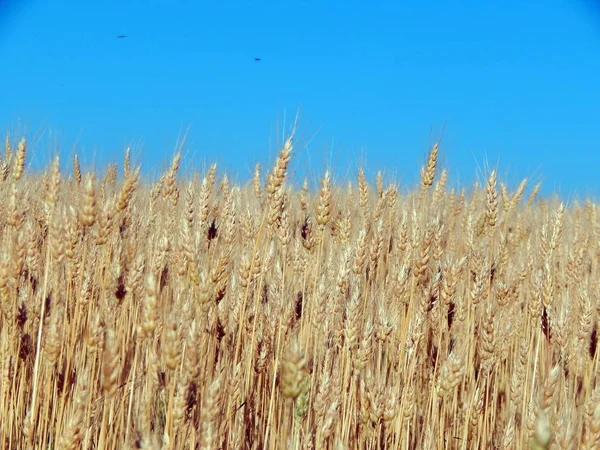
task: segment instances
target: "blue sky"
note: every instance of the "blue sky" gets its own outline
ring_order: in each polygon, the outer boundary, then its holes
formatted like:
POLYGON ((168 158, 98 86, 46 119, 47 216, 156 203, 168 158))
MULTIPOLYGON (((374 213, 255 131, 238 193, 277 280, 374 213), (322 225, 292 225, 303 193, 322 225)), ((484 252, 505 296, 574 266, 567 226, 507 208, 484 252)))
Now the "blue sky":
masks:
POLYGON ((421 2, 286 1, 274 2, 111 1, 14 1, 0 3, 0 44, 2 100, 0 128, 15 135, 27 134, 31 142, 31 168, 44 167, 54 152, 60 152, 67 171, 75 150, 86 168, 103 168, 108 161, 121 161, 124 147, 132 145, 136 161, 149 173, 162 169, 169 162, 179 138, 188 131, 184 151, 187 170, 202 170, 214 160, 235 179, 248 179, 256 162, 270 167, 285 130, 299 113, 298 147, 292 167, 293 175, 315 177, 330 166, 339 180, 354 175, 361 164, 372 176, 377 170, 409 187, 415 182, 430 141, 441 137, 441 163, 450 170, 450 183, 469 184, 490 166, 497 166, 501 176, 514 185, 524 176, 543 182, 545 194, 559 193, 565 197, 599 195, 600 139, 600 11, 591 0, 421 2))

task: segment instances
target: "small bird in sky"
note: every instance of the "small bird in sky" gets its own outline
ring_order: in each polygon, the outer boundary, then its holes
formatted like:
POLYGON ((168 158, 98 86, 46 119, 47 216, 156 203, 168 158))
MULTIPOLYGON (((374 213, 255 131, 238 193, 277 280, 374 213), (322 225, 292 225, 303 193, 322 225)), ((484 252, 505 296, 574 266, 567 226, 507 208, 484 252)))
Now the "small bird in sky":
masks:
POLYGON ((119 39, 122 39, 127 38, 127 35, 119 34, 121 35, 117 35, 118 40, 119 39))
POLYGON ((255 57, 254 60, 256 62, 260 62, 261 60, 261 58, 255 57))

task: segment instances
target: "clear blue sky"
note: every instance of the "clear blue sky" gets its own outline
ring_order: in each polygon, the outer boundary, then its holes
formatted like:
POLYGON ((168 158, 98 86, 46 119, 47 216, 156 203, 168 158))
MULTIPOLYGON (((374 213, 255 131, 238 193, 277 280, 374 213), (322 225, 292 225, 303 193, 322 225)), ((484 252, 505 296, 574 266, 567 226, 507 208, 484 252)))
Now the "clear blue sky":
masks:
POLYGON ((557 192, 567 197, 600 194, 600 12, 593 1, 468 1, 456 2, 248 1, 240 2, 22 1, 0 2, 1 129, 29 136, 32 144, 31 166, 42 167, 58 149, 68 170, 75 148, 86 167, 103 167, 108 161, 121 161, 124 147, 133 144, 135 157, 149 171, 160 170, 172 156, 178 138, 189 129, 185 150, 186 162, 201 171, 207 162, 216 161, 235 178, 248 179, 256 162, 270 166, 286 125, 300 112, 298 148, 292 167, 294 173, 320 174, 328 164, 340 180, 364 165, 371 175, 379 169, 403 183, 414 183, 430 140, 441 136, 441 157, 453 180, 470 184, 486 165, 494 165, 515 184, 524 175, 543 181, 546 194, 557 192))

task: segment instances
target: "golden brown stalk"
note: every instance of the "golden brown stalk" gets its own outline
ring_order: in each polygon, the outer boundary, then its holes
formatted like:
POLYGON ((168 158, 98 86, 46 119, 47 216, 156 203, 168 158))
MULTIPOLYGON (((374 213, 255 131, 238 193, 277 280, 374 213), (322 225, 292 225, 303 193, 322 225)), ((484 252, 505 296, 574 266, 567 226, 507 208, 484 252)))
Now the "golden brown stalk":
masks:
POLYGON ((7 164, 9 164, 12 160, 12 148, 10 138, 8 134, 7 134, 5 138, 5 149, 4 158, 7 164))
POLYGON ((253 188, 256 198, 260 200, 262 197, 262 184, 261 175, 260 164, 256 163, 253 178, 253 188))
POLYGON ((544 380, 543 391, 541 406, 542 410, 547 415, 553 403, 556 392, 557 384, 559 380, 559 376, 561 371, 560 365, 556 365, 556 366, 552 368, 545 381, 544 380))
POLYGON ((210 384, 206 393, 205 400, 202 408, 201 431, 201 435, 200 449, 205 450, 210 450, 220 448, 220 439, 218 425, 218 420, 220 416, 221 409, 221 375, 210 384))
POLYGON ((161 343, 163 350, 164 363, 166 368, 171 371, 175 371, 180 363, 181 351, 181 344, 179 334, 179 324, 174 313, 166 326, 161 343))
POLYGON ((372 221, 374 223, 379 223, 380 221, 386 205, 386 197, 382 195, 382 196, 378 198, 375 209, 373 214, 372 221))
POLYGON ((279 189, 280 189, 287 173, 287 168, 290 161, 293 145, 292 147, 293 136, 290 136, 286 141, 277 158, 272 172, 269 174, 267 182, 266 191, 271 199, 279 189))
POLYGON ((482 319, 482 329, 480 346, 482 365, 485 372, 489 372, 492 368, 495 362, 496 337, 495 326, 495 312, 489 301, 485 313, 485 315, 482 319))
POLYGON ((75 450, 81 447, 81 442, 85 431, 85 413, 86 407, 90 394, 88 385, 87 385, 89 373, 83 369, 78 378, 80 380, 76 392, 72 410, 65 429, 58 441, 57 450, 75 450))
POLYGON ((18 192, 17 187, 14 181, 11 185, 11 190, 9 202, 7 210, 6 222, 8 225, 17 229, 21 226, 23 219, 23 213, 20 209, 20 196, 18 192))
POLYGON ((379 198, 383 197, 384 190, 383 189, 383 175, 381 171, 377 171, 376 181, 376 185, 377 195, 379 198))
POLYGON ((528 178, 526 178, 522 180, 512 198, 511 199, 511 208, 509 209, 513 209, 518 206, 518 205, 522 199, 524 192, 528 182, 528 178))
POLYGON ((189 328, 188 337, 187 337, 185 358, 184 365, 186 379, 192 382, 198 381, 201 373, 200 369, 201 355, 198 346, 200 338, 198 334, 197 322, 194 320, 189 328))
POLYGON ((15 181, 20 180, 24 171, 25 164, 26 148, 26 139, 22 138, 19 142, 15 160, 12 174, 15 181))
POLYGON ((102 374, 101 385, 104 396, 108 399, 112 398, 115 394, 118 388, 119 360, 119 346, 116 334, 112 328, 108 328, 105 333, 105 338, 103 355, 102 360, 102 374))
POLYGON ((146 279, 145 290, 145 295, 143 303, 142 318, 140 329, 140 334, 142 339, 151 339, 157 326, 158 315, 157 308, 157 292, 156 279, 153 273, 149 273, 146 279))
POLYGON ((550 240, 549 247, 550 255, 556 250, 560 243, 562 239, 563 223, 563 219, 565 208, 564 203, 560 203, 560 204, 555 214, 555 217, 552 226, 552 234, 550 240))
POLYGON ((59 336, 59 322, 62 317, 60 309, 55 304, 54 308, 55 310, 51 315, 48 326, 46 329, 46 336, 43 345, 44 353, 46 361, 50 366, 54 366, 58 359, 60 354, 62 341, 59 336))
POLYGON ((292 338, 286 358, 283 363, 283 371, 281 381, 281 390, 284 397, 295 400, 306 390, 308 378, 307 365, 307 361, 300 348, 297 339, 292 338))
POLYGON ((432 209, 435 210, 440 200, 446 192, 446 185, 447 181, 448 173, 447 169, 443 169, 440 174, 440 176, 435 186, 432 198, 432 209))
POLYGON ((292 135, 286 142, 279 154, 272 172, 268 175, 267 184, 265 189, 267 193, 269 204, 269 210, 268 217, 270 225, 274 224, 279 218, 281 212, 282 192, 289 162, 291 158, 293 137, 292 135))
POLYGON ((531 450, 544 450, 549 448, 550 443, 552 439, 552 431, 550 421, 548 417, 545 412, 540 412, 537 417, 535 421, 535 429, 533 438, 530 443, 531 450))
POLYGON ((433 183, 435 176, 437 165, 437 161, 439 146, 436 142, 429 153, 426 165, 421 170, 421 197, 425 197, 424 196, 427 190, 433 183))
POLYGON ((221 180, 221 182, 219 188, 219 192, 223 194, 224 197, 226 197, 230 191, 231 188, 228 176, 224 174, 221 180))
POLYGON ((114 222, 114 216, 115 210, 114 205, 114 201, 110 200, 105 202, 104 209, 103 213, 99 216, 98 223, 97 233, 97 238, 96 245, 103 245, 107 243, 113 228, 114 222))
POLYGON ((585 441, 586 449, 592 450, 593 449, 597 449, 600 444, 600 404, 596 404, 595 406, 591 406, 592 410, 592 413, 587 422, 588 430, 585 441))
POLYGON ((497 171, 493 170, 490 175, 487 183, 486 198, 486 213, 488 226, 491 228, 495 227, 497 221, 498 207, 498 203, 496 187, 496 172, 497 171))
POLYGON ((278 235, 282 248, 286 249, 290 242, 291 238, 291 234, 289 214, 289 209, 285 200, 282 204, 282 209, 277 230, 278 230, 278 235))
POLYGON ((205 227, 208 221, 210 209, 210 205, 209 201, 212 190, 212 184, 210 180, 209 176, 205 176, 201 184, 199 198, 198 220, 202 229, 205 227))
POLYGON ((188 392, 188 381, 184 376, 180 376, 177 385, 177 390, 174 399, 173 404, 173 408, 172 417, 174 428, 176 429, 180 428, 181 423, 184 421, 186 412, 188 392))
POLYGON ((362 167, 359 170, 358 178, 359 186, 359 205, 362 209, 364 218, 366 219, 368 215, 368 201, 369 197, 368 186, 365 177, 364 171, 362 167))
POLYGON ((56 156, 53 161, 50 172, 50 176, 48 185, 48 189, 46 193, 46 200, 47 214, 48 220, 53 212, 58 202, 59 198, 60 177, 59 164, 59 158, 60 157, 56 156))
POLYGON ((49 244, 50 254, 54 260, 60 263, 65 255, 65 251, 66 243, 64 238, 65 234, 65 216, 64 212, 55 211, 55 212, 49 225, 49 244))
POLYGON ((131 171, 130 151, 130 147, 127 147, 125 152, 124 161, 124 177, 128 177, 131 171))
POLYGON ((81 184, 82 179, 82 175, 81 168, 78 156, 76 153, 74 156, 73 165, 73 169, 75 178, 78 184, 81 184))
POLYGON ((96 220, 97 208, 94 178, 92 174, 88 174, 86 177, 84 187, 84 192, 81 209, 79 217, 81 224, 85 227, 89 227, 93 226, 96 220))
POLYGON ((355 275, 360 275, 363 270, 367 255, 368 244, 367 235, 366 231, 364 229, 360 231, 357 244, 356 245, 356 251, 353 263, 353 271, 355 275))
POLYGON ((12 161, 12 156, 11 143, 8 134, 5 139, 5 148, 4 161, 2 161, 2 157, 0 155, 0 162, 2 162, 0 169, 0 181, 6 181, 10 174, 10 164, 12 161))
POLYGON ((321 188, 318 207, 317 218, 317 222, 322 232, 325 227, 329 221, 331 210, 331 196, 330 175, 328 170, 321 181, 322 186, 321 188))
POLYGON ((357 350, 359 342, 360 306, 360 293, 356 289, 347 305, 346 312, 346 319, 344 331, 345 344, 352 353, 357 350))
POLYGON ((500 191, 502 203, 503 211, 507 214, 510 210, 511 203, 510 198, 508 194, 508 190, 506 186, 503 182, 500 182, 500 191))
POLYGON ((116 185, 117 177, 117 164, 115 163, 113 164, 109 164, 106 171, 104 179, 104 184, 110 191, 114 191, 116 185))
POLYGON ((529 197, 527 204, 529 206, 531 206, 535 200, 541 186, 541 183, 537 183, 534 187, 529 197))
POLYGON ((333 434, 335 429, 335 425, 338 418, 340 405, 341 405, 340 401, 335 401, 330 403, 323 421, 320 421, 317 423, 321 424, 317 437, 317 448, 326 448, 326 442, 333 434))
POLYGON ((303 214, 305 217, 308 213, 308 180, 305 178, 303 182, 303 185, 299 195, 300 207, 303 214))
POLYGON ((206 177, 208 182, 209 190, 211 193, 213 189, 215 184, 216 176, 217 164, 213 163, 209 168, 207 172, 206 177))
POLYGON ((173 206, 177 205, 179 196, 179 193, 176 184, 176 179, 177 173, 179 169, 181 161, 181 155, 179 152, 175 154, 170 167, 165 177, 163 187, 163 194, 165 198, 169 199, 173 206))
POLYGON ((12 310, 13 308, 10 296, 9 281, 9 271, 10 261, 4 256, 0 262, 0 309, 4 315, 5 320, 9 320, 12 316, 12 310))
POLYGON ((138 167, 126 177, 122 187, 117 198, 116 209, 118 213, 127 209, 132 199, 133 195, 138 183, 139 177, 140 168, 138 167))

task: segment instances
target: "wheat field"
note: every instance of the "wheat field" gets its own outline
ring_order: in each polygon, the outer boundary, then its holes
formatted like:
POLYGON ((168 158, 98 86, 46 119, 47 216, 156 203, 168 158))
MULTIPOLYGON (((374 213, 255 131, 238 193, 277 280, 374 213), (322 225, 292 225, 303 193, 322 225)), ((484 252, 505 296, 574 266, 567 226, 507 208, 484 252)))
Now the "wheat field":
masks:
POLYGON ((104 173, 83 172, 76 155, 72 174, 61 173, 57 157, 42 176, 26 172, 27 142, 7 139, 0 165, 1 252, 0 257, 0 442, 3 449, 475 449, 600 449, 600 396, 597 342, 599 299, 600 225, 597 206, 591 202, 568 205, 538 197, 539 186, 523 181, 512 193, 491 169, 484 184, 455 191, 447 189, 448 172, 438 167, 438 144, 434 145, 422 167, 420 184, 404 194, 379 174, 373 186, 367 183, 363 170, 349 186, 335 185, 329 172, 322 173, 318 190, 293 189, 287 173, 295 145, 291 135, 268 171, 258 167, 246 185, 234 185, 213 166, 185 181, 180 174, 181 154, 175 153, 170 167, 156 183, 144 183, 127 150, 122 166, 110 165, 104 173))

